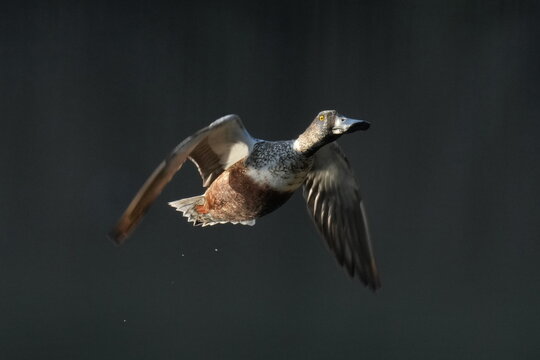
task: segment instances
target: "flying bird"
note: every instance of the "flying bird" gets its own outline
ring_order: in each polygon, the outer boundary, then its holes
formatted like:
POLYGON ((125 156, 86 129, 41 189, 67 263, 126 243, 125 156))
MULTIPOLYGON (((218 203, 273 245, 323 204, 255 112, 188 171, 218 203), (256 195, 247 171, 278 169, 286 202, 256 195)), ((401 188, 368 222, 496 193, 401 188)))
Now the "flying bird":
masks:
POLYGON ((237 115, 224 116, 182 141, 148 178, 111 231, 108 236, 119 245, 125 242, 151 205, 188 158, 195 164, 203 180, 204 194, 168 203, 196 226, 205 226, 226 223, 255 225, 256 219, 275 210, 285 203, 299 187, 303 186, 303 193, 308 209, 318 229, 335 255, 340 265, 346 268, 350 276, 356 276, 373 291, 381 286, 374 258, 365 211, 358 187, 347 159, 336 141, 342 135, 369 128, 370 123, 363 120, 354 120, 341 115, 334 110, 326 110, 319 113, 304 132, 297 139, 284 141, 269 141, 257 139, 250 135, 237 115))

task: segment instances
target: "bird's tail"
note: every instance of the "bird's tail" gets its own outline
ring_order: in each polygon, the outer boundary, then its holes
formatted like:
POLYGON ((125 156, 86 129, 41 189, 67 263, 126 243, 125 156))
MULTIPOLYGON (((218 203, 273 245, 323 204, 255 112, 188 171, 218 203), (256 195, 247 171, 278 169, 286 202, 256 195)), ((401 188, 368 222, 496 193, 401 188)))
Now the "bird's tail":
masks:
POLYGON ((194 226, 207 226, 228 223, 248 225, 255 225, 255 219, 244 220, 240 221, 232 221, 213 218, 205 206, 205 202, 204 195, 192 197, 171 202, 169 202, 169 206, 175 207, 177 211, 182 212, 183 216, 187 218, 188 222, 192 222, 194 226))
POLYGON ((203 210, 205 201, 204 195, 198 196, 182 199, 175 201, 169 203, 170 206, 175 207, 177 211, 182 212, 183 216, 187 218, 189 222, 193 222, 193 226, 200 226, 213 225, 214 222, 210 219, 207 213, 203 210))

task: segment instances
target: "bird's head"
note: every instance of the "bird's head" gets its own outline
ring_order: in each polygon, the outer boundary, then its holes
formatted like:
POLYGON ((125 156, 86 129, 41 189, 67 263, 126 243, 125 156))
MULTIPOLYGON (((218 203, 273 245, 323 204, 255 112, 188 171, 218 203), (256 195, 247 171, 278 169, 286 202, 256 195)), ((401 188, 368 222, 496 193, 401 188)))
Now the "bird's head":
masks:
POLYGON ((304 133, 299 136, 295 143, 295 149, 303 153, 311 154, 315 152, 321 147, 329 143, 334 141, 344 134, 351 133, 360 130, 366 130, 371 126, 368 121, 351 119, 339 114, 334 110, 324 110, 319 113, 304 133))

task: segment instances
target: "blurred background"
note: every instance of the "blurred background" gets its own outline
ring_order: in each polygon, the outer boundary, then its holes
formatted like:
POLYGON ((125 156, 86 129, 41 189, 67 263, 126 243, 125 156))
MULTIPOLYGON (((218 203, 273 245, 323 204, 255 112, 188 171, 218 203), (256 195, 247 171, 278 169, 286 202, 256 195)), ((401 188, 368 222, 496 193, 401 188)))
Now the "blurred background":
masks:
POLYGON ((0 357, 4 359, 214 359, 411 359, 538 359, 540 355, 539 176, 540 57, 538 1, 330 1, 308 2, 52 1, 3 3, 0 13, 0 161, 0 357), (225 114, 238 113, 253 136, 272 140, 296 138, 321 109, 335 109, 348 116, 372 121, 371 130, 342 138, 341 143, 357 175, 365 200, 383 286, 375 295, 344 273, 317 234, 299 192, 282 209, 259 220, 255 228, 227 225, 194 229, 166 202, 203 193, 195 166, 186 165, 157 201, 126 245, 117 249, 105 236, 145 179, 176 143, 225 114))

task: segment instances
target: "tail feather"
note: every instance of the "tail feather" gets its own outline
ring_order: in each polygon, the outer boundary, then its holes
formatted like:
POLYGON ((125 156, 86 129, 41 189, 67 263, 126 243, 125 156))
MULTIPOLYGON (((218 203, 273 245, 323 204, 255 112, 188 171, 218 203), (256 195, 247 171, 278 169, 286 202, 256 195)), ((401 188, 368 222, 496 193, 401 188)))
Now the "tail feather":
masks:
POLYGON ((177 209, 177 211, 182 212, 183 216, 187 218, 189 222, 193 222, 194 226, 204 225, 207 221, 205 217, 207 218, 206 214, 201 214, 196 211, 196 206, 204 205, 204 195, 203 195, 178 200, 177 201, 169 202, 169 205, 177 209))
POLYGON ((231 221, 217 220, 213 218, 210 214, 206 213, 200 213, 196 210, 197 206, 202 206, 205 202, 204 195, 203 195, 178 200, 177 201, 169 202, 169 205, 177 209, 177 211, 182 212, 183 216, 187 218, 188 222, 192 222, 194 226, 211 226, 211 225, 227 223, 229 222, 234 224, 253 225, 255 224, 255 219, 242 221, 231 221))

